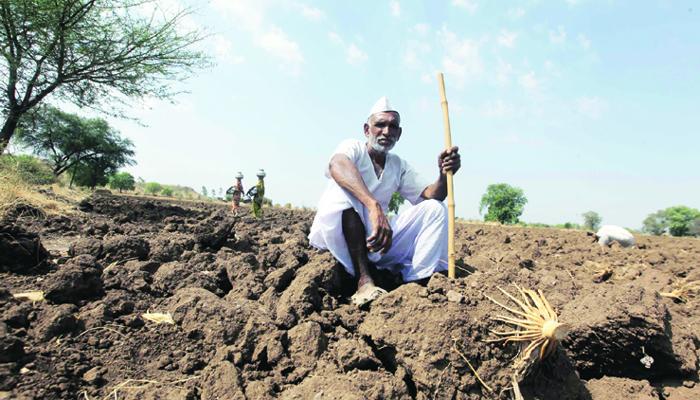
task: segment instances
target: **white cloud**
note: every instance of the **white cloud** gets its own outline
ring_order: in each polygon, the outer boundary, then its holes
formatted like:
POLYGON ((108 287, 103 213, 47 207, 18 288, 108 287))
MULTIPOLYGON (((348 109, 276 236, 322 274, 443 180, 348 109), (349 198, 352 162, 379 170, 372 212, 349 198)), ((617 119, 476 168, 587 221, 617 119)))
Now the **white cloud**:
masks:
POLYGON ((262 48, 272 55, 282 60, 285 63, 281 65, 285 70, 293 75, 298 75, 304 60, 303 56, 297 43, 289 39, 284 31, 276 27, 273 27, 258 38, 257 42, 262 48))
POLYGON ((401 14, 401 8, 400 3, 396 0, 391 0, 389 4, 390 4, 391 14, 395 17, 399 17, 401 14))
POLYGON ((602 114, 606 111, 608 107, 606 102, 602 99, 598 97, 581 97, 576 100, 576 110, 579 114, 583 115, 592 119, 596 119, 600 118, 602 114))
POLYGON ((211 6, 218 12, 232 20, 235 20, 237 24, 247 31, 259 31, 263 25, 265 17, 265 11, 266 3, 262 1, 242 1, 220 0, 211 0, 211 6))
POLYGON ((242 29, 250 33, 255 44, 280 61, 280 68, 292 75, 299 75, 304 59, 301 49, 298 43, 288 37, 285 31, 274 25, 267 23, 265 13, 269 3, 265 1, 242 1, 220 0, 211 0, 211 6, 219 13, 233 22, 242 29))
POLYGON ((323 11, 319 9, 305 4, 299 3, 298 6, 303 17, 311 21, 317 21, 321 20, 324 16, 323 11))
POLYGON ((413 31, 421 35, 425 35, 429 32, 430 28, 429 25, 428 25, 424 23, 419 23, 415 25, 414 24, 413 31))
POLYGON ((452 5, 467 10, 470 14, 474 14, 476 11, 478 7, 478 5, 475 0, 452 0, 452 5))
POLYGON ((477 79, 483 73, 483 63, 480 56, 479 43, 474 40, 467 38, 460 39, 457 35, 443 28, 440 33, 445 50, 445 55, 442 61, 446 73, 456 77, 458 85, 462 86, 465 82, 477 79))
POLYGON ((521 75, 519 79, 519 84, 524 88, 528 90, 536 90, 539 86, 539 82, 535 76, 534 72, 530 71, 530 72, 521 75))
POLYGON ((525 15, 525 11, 523 8, 519 7, 514 7, 516 8, 510 8, 507 12, 508 17, 514 20, 515 20, 519 19, 525 15))
POLYGON ((578 40, 579 44, 584 48, 582 49, 589 50, 591 47, 591 40, 587 38, 584 34, 579 34, 578 36, 578 40))
POLYGON ((353 43, 347 48, 346 55, 346 59, 349 64, 354 65, 358 65, 363 63, 367 61, 368 56, 365 52, 360 49, 353 43))
POLYGON ((233 51, 233 47, 232 43, 229 39, 219 34, 213 37, 213 43, 212 43, 216 59, 224 63, 237 64, 244 62, 244 57, 240 56, 234 56, 233 51))
POLYGON ((498 44, 504 47, 513 48, 518 35, 516 32, 512 32, 505 30, 501 30, 501 31, 497 39, 498 44))
POLYGON ((556 31, 554 30, 550 30, 549 32, 549 36, 550 42, 554 43, 555 44, 562 44, 566 41, 567 35, 565 30, 563 26, 559 25, 556 31))
POLYGON ((410 40, 407 44, 406 48, 403 54, 403 61, 404 65, 410 68, 419 68, 423 65, 422 61, 426 59, 426 55, 431 52, 431 47, 429 43, 425 41, 415 40, 410 40))

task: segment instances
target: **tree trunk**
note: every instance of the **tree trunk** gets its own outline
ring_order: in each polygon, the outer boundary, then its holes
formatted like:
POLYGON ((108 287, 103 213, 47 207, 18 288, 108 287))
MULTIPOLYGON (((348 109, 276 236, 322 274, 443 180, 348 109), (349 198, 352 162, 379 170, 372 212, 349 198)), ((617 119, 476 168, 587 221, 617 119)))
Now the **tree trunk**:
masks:
POLYGON ((4 154, 4 152, 9 144, 10 140, 14 133, 19 121, 19 115, 11 111, 8 114, 8 115, 0 132, 0 155, 4 154))

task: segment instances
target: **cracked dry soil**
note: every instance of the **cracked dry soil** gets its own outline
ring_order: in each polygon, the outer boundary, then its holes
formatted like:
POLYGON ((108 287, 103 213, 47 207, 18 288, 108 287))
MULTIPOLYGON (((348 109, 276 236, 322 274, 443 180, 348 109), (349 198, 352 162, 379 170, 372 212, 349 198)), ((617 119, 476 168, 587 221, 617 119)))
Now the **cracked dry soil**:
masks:
POLYGON ((505 300, 496 287, 508 288, 513 283, 542 291, 572 331, 550 358, 533 369, 520 385, 524 399, 700 399, 698 380, 698 302, 679 303, 658 295, 678 279, 700 280, 700 240, 641 236, 638 248, 600 250, 584 232, 457 223, 456 255, 462 276, 453 281, 437 274, 424 286, 412 284, 399 285, 395 277, 386 274, 378 278, 390 292, 363 311, 347 303, 353 283, 329 254, 310 249, 306 237, 314 213, 280 208, 266 209, 264 220, 232 216, 224 206, 98 194, 76 205, 80 211, 68 216, 36 217, 14 215, 0 222, 0 398, 49 399, 512 399, 511 365, 518 345, 486 342, 500 323, 488 319, 501 311, 485 295, 505 300), (33 303, 12 298, 12 293, 43 289, 47 300, 33 303), (170 313, 176 324, 156 324, 141 317, 146 311, 170 313), (464 359, 471 364, 491 390, 480 384, 464 359), (612 274, 593 276, 603 268, 612 269, 612 274))

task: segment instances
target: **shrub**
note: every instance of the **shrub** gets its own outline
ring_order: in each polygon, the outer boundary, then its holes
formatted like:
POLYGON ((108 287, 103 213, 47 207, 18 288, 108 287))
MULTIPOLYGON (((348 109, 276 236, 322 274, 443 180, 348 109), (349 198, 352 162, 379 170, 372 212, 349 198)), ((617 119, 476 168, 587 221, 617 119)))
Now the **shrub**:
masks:
POLYGON ((28 155, 4 155, 0 157, 0 170, 14 174, 25 183, 38 185, 51 184, 56 182, 56 178, 53 174, 51 169, 45 162, 38 158, 28 155))
POLYGON ((173 191, 172 189, 168 187, 164 187, 163 189, 162 187, 161 193, 163 196, 170 197, 173 195, 173 191))
POLYGON ((162 185, 156 182, 149 182, 144 185, 144 193, 154 195, 158 193, 163 189, 162 185))

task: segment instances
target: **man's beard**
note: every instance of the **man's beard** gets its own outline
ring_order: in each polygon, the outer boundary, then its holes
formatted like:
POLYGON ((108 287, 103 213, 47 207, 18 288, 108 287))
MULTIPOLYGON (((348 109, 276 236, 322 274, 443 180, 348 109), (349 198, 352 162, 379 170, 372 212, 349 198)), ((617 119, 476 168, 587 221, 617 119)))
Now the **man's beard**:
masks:
POLYGON ((396 142, 392 141, 391 140, 391 144, 387 145, 383 145, 379 143, 378 142, 378 141, 376 137, 374 138, 370 138, 369 143, 370 147, 374 150, 381 153, 387 153, 391 150, 392 150, 396 142))

